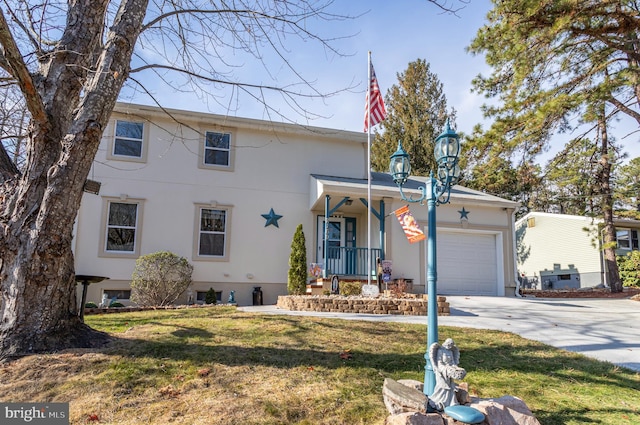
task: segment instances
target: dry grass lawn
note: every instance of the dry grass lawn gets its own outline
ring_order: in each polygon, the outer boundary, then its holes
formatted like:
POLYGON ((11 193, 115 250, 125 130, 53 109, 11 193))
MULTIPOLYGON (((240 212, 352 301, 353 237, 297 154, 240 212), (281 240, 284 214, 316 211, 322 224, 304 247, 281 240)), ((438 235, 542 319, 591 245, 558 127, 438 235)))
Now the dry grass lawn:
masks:
MULTIPOLYGON (((381 386, 385 377, 423 380, 425 326, 246 314, 229 307, 207 308, 86 316, 87 324, 113 334, 114 342, 99 351, 78 350, 46 355, 36 355, 0 365, 0 400, 7 402, 30 401, 70 402, 71 424, 237 424, 382 425, 387 415, 381 396, 381 386)), ((505 333, 468 329, 440 328, 440 338, 453 337, 462 352, 462 366, 466 368, 472 393, 482 397, 498 397, 508 393, 523 398, 543 425, 602 424, 640 424, 640 376, 636 373, 555 349, 505 333)))

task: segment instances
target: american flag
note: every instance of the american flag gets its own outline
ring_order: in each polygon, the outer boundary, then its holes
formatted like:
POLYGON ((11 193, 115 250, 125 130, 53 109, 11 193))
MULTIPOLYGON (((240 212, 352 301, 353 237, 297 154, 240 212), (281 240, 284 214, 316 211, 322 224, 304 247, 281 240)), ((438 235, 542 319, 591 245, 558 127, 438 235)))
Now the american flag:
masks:
POLYGON ((370 88, 367 92, 365 106, 364 132, 368 132, 369 118, 370 113, 370 121, 371 127, 375 126, 386 118, 386 112, 383 100, 383 97, 380 91, 374 69, 372 64, 370 64, 371 79, 370 82, 370 88), (371 101, 369 101, 369 92, 371 96, 371 101))

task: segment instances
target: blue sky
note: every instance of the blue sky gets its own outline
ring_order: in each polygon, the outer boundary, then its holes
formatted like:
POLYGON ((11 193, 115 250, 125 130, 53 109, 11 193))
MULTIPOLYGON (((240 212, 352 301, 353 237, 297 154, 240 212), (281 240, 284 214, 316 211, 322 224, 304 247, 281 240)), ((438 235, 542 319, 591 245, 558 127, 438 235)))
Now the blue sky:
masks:
MULTIPOLYGON (((325 52, 317 43, 294 42, 289 59, 294 67, 315 84, 320 92, 333 92, 350 86, 354 88, 323 100, 302 100, 304 108, 322 117, 313 119, 296 114, 278 95, 269 95, 269 102, 290 120, 301 124, 362 132, 367 73, 367 55, 370 50, 381 90, 384 94, 397 80, 397 74, 403 72, 411 61, 425 59, 442 83, 449 107, 457 110, 457 129, 469 134, 476 123, 489 124, 483 119, 480 106, 487 101, 482 95, 471 93, 471 81, 479 73, 487 75, 490 71, 482 56, 473 56, 465 50, 484 22, 491 5, 490 0, 472 0, 454 16, 443 12, 427 0, 400 0, 394 1, 372 0, 335 0, 331 12, 359 17, 341 22, 310 22, 308 27, 326 38, 345 37, 333 43, 346 57, 325 52)), ((157 87, 156 97, 167 107, 251 118, 281 120, 278 116, 267 114, 263 106, 245 94, 222 87, 215 100, 203 101, 196 96, 157 87)), ((271 70, 269 77, 260 63, 229 50, 227 60, 237 65, 233 73, 239 81, 263 84, 287 84, 297 80, 280 62, 265 58, 271 70)), ((637 134, 620 141, 632 156, 640 156, 640 142, 637 134)), ((131 98, 123 96, 121 100, 142 103, 150 103, 142 97, 131 98)), ((622 125, 637 127, 633 122, 622 125)))

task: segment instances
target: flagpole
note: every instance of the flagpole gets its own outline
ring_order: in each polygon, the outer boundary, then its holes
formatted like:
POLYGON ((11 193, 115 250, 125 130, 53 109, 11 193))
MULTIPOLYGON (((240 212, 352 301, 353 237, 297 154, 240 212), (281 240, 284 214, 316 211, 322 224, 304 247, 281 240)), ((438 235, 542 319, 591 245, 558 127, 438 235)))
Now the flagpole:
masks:
POLYGON ((367 184, 367 285, 371 285, 371 273, 372 269, 371 254, 371 77, 372 79, 371 70, 371 50, 368 53, 368 69, 367 92, 367 115, 368 119, 367 128, 367 179, 368 177, 367 184))

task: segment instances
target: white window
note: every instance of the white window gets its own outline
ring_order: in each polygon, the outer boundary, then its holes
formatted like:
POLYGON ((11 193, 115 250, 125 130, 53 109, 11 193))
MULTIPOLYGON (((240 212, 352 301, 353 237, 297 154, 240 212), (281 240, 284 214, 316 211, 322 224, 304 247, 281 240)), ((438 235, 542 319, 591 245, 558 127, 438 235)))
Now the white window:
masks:
POLYGON ((194 253, 194 259, 204 260, 225 261, 228 259, 229 232, 230 226, 230 209, 227 207, 198 205, 196 209, 196 225, 194 253))
POLYGON ((233 167, 233 153, 231 148, 232 142, 232 135, 228 132, 222 132, 206 131, 203 143, 202 143, 200 151, 200 162, 199 167, 204 168, 215 169, 227 171, 231 171, 233 167))
POLYGON ((230 142, 230 135, 226 133, 206 132, 204 150, 204 163, 208 165, 229 166, 230 142))
POLYGON ((618 249, 625 250, 631 250, 631 233, 630 229, 616 229, 616 237, 618 249))
POLYGON ((105 198, 105 205, 103 211, 100 256, 125 257, 138 257, 140 249, 140 234, 142 210, 142 200, 136 199, 105 198))
POLYGON ((142 122, 136 122, 117 120, 115 126, 115 135, 112 152, 113 156, 123 157, 128 157, 140 159, 143 157, 143 134, 144 126, 142 122))
POLYGON ((138 204, 127 203, 109 202, 109 212, 107 225, 106 250, 120 252, 135 252, 135 246, 138 204))

